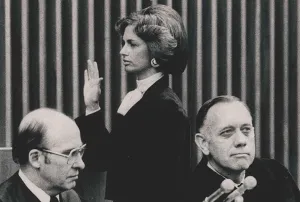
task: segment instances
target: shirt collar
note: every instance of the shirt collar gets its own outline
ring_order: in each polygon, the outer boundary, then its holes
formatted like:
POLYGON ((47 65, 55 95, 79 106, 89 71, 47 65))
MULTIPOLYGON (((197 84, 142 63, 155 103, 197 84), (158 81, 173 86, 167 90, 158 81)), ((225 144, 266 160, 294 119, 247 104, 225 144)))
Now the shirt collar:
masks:
MULTIPOLYGON (((21 168, 18 173, 20 177, 29 190, 42 202, 50 202, 50 196, 45 192, 34 184, 34 183, 30 181, 22 171, 21 168)), ((57 197, 59 201, 59 199, 58 195, 55 197, 57 197)))
POLYGON ((159 72, 155 74, 142 80, 138 80, 136 81, 137 83, 137 87, 142 93, 142 94, 146 92, 148 88, 150 88, 153 84, 164 76, 165 75, 161 72, 159 72))
MULTIPOLYGON (((208 162, 207 163, 208 168, 209 168, 216 173, 221 176, 225 179, 228 179, 220 173, 208 162)), ((243 179, 242 177, 241 183, 237 184, 238 183, 233 182, 235 185, 235 187, 239 187, 240 185, 244 183, 245 175, 245 171, 243 174, 243 179)))

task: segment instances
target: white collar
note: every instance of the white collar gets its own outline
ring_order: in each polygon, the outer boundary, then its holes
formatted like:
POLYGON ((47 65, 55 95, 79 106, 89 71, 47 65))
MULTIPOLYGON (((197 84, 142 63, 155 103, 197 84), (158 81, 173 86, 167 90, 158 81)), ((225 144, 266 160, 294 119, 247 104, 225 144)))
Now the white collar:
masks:
POLYGON ((147 90, 147 89, 151 87, 154 83, 163 77, 165 75, 161 72, 159 72, 152 75, 142 80, 138 80, 136 81, 137 85, 137 87, 142 93, 143 95, 147 90))
MULTIPOLYGON (((227 178, 216 170, 209 162, 207 164, 208 168, 209 168, 216 173, 221 176, 225 179, 229 179, 227 178)), ((237 184, 238 183, 232 182, 236 185, 234 186, 237 187, 244 183, 245 176, 245 172, 243 175, 242 181, 241 179, 241 183, 237 184)))
MULTIPOLYGON (((50 202, 50 196, 40 188, 38 187, 32 182, 28 179, 22 171, 20 168, 18 173, 21 179, 30 191, 42 202, 50 202)), ((57 197, 59 201, 59 199, 58 195, 55 197, 57 197)))

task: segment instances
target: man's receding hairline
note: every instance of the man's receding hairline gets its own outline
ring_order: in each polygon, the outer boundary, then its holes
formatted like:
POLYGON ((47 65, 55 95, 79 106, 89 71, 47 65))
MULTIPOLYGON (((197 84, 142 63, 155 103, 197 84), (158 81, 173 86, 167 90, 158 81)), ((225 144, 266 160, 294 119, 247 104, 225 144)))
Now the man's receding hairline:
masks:
MULTIPOLYGON (((213 110, 213 109, 223 104, 226 105, 227 103, 227 105, 235 103, 239 103, 240 104, 244 107, 251 117, 252 119, 252 116, 250 112, 248 107, 245 104, 245 103, 239 100, 231 100, 229 101, 219 102, 210 107, 204 119, 202 127, 199 129, 201 134, 203 129, 205 130, 209 129, 211 127, 211 123, 216 119, 212 116, 215 115, 215 116, 219 113, 215 113, 218 112, 213 110)), ((204 134, 202 135, 206 135, 207 132, 204 134)))

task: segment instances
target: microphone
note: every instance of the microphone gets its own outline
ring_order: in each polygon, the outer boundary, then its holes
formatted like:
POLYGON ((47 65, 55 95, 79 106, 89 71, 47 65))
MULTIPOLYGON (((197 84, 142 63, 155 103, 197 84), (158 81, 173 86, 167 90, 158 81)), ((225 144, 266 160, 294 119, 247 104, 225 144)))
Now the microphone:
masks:
POLYGON ((206 197, 204 201, 202 202, 213 202, 215 201, 225 193, 229 193, 230 192, 234 189, 234 185, 233 181, 229 179, 225 179, 221 184, 219 189, 212 193, 210 196, 206 197))
POLYGON ((246 190, 250 190, 254 188, 257 184, 257 183, 256 179, 252 176, 249 176, 245 178, 244 183, 229 195, 225 200, 225 202, 230 202, 234 200, 237 196, 242 196, 246 190))

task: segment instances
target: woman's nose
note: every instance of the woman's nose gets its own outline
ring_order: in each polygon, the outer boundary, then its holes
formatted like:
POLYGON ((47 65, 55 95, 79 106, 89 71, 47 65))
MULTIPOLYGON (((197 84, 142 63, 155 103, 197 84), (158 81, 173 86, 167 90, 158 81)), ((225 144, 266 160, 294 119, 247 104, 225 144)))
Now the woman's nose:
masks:
POLYGON ((123 55, 128 55, 127 51, 128 53, 127 48, 127 47, 125 44, 120 51, 120 55, 125 56, 123 55))

